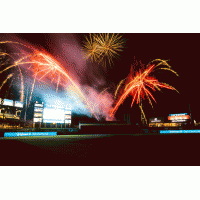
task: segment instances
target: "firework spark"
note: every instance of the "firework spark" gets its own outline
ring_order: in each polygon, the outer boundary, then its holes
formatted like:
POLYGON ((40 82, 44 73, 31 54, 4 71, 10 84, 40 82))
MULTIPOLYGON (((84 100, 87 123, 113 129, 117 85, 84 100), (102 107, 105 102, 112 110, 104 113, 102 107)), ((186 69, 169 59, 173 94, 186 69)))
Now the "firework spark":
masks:
MULTIPOLYGON (((9 70, 10 69, 17 67, 19 68, 21 74, 21 70, 20 70, 19 66, 22 67, 23 66, 30 70, 34 73, 34 77, 36 78, 37 75, 37 81, 44 81, 44 79, 55 80, 53 81, 57 83, 56 92, 57 92, 59 84, 63 86, 64 88, 67 84, 67 82, 70 82, 78 95, 86 104, 89 110, 90 110, 97 120, 99 120, 92 108, 89 101, 88 101, 79 87, 75 82, 69 75, 63 66, 59 63, 48 53, 44 51, 40 51, 33 48, 33 47, 30 49, 34 52, 32 53, 28 53, 22 56, 18 59, 11 65, 0 71, 0 73, 2 73, 9 70)), ((7 41, 3 42, 0 42, 0 44, 3 43, 10 43, 22 45, 20 44, 22 43, 7 41)), ((35 83, 35 79, 32 87, 30 99, 32 97, 33 90, 35 83)), ((21 75, 21 83, 22 82, 23 84, 23 79, 21 75)), ((24 96, 22 92, 22 96, 24 96)))
POLYGON ((118 92, 121 86, 125 80, 124 78, 123 80, 121 80, 117 87, 116 92, 115 90, 114 98, 116 99, 118 92))
POLYGON ((5 79, 0 87, 0 91, 2 88, 5 84, 13 75, 14 74, 9 74, 6 79, 5 79))
MULTIPOLYGON (((140 105, 141 113, 142 111, 144 116, 145 116, 141 105, 141 100, 145 98, 145 95, 148 99, 150 104, 152 105, 152 103, 150 97, 156 102, 155 98, 153 96, 149 90, 148 88, 152 89, 153 91, 160 90, 160 88, 164 88, 178 91, 173 87, 165 83, 162 83, 153 77, 151 77, 149 76, 151 72, 155 69, 156 65, 154 64, 150 64, 147 69, 142 72, 142 70, 139 70, 139 73, 138 71, 134 77, 133 71, 131 66, 131 72, 127 78, 127 81, 124 88, 122 89, 122 93, 121 95, 116 102, 115 106, 111 109, 110 114, 112 116, 113 116, 119 107, 130 94, 133 97, 131 105, 132 108, 133 103, 135 102, 140 105)), ((118 84, 121 85, 121 84, 122 83, 118 84)), ((120 88, 116 89, 119 90, 119 89, 120 88)))
POLYGON ((154 60, 149 63, 149 64, 153 64, 157 63, 155 66, 156 70, 157 70, 161 69, 170 71, 178 76, 180 76, 176 73, 178 72, 176 72, 170 68, 173 68, 166 62, 169 60, 158 59, 154 59, 154 60), (162 66, 167 66, 163 68, 164 67, 159 67, 162 66))
POLYGON ((20 73, 21 81, 21 90, 20 94, 21 92, 20 101, 23 102, 24 98, 24 89, 23 76, 20 68, 18 65, 18 69, 20 73))
POLYGON ((143 109, 142 102, 141 103, 139 106, 139 107, 141 111, 141 120, 142 122, 144 118, 146 124, 147 124, 147 120, 143 109))
POLYGON ((84 46, 86 51, 87 57, 90 57, 92 61, 96 61, 100 63, 100 62, 104 61, 105 67, 107 60, 110 65, 113 63, 113 58, 117 58, 119 55, 118 51, 119 52, 121 52, 124 47, 125 41, 119 34, 115 34, 105 33, 103 34, 93 34, 93 36, 92 37, 90 33, 90 38, 89 40, 86 36, 86 41, 84 46))
POLYGON ((95 39, 94 34, 93 37, 90 33, 89 38, 85 37, 86 41, 84 44, 84 49, 86 53, 85 57, 86 59, 91 58, 92 63, 93 61, 98 62, 99 59, 101 54, 100 46, 99 45, 95 39))
POLYGON ((121 38, 123 37, 118 34, 111 34, 107 33, 105 34, 101 34, 97 35, 96 40, 98 43, 100 47, 99 47, 101 51, 102 52, 100 62, 105 57, 107 58, 110 65, 114 62, 113 61, 112 59, 117 57, 119 54, 118 52, 122 51, 122 49, 124 46, 125 41, 121 38))
MULTIPOLYGON (((34 73, 34 77, 36 78, 37 75, 37 81, 44 81, 45 78, 52 80, 57 83, 56 92, 58 89, 59 84, 65 87, 68 81, 72 84, 77 93, 81 99, 83 99, 89 109, 98 121, 98 118, 93 111, 92 107, 77 84, 75 82, 69 75, 63 66, 59 63, 48 53, 44 51, 39 51, 32 47, 27 46, 17 42, 7 41, 2 41, 0 44, 4 44, 6 43, 22 45, 27 47, 31 49, 33 53, 28 53, 24 55, 20 54, 20 58, 15 60, 13 64, 0 71, 0 73, 2 73, 16 67, 18 67, 19 70, 21 75, 21 83, 23 83, 22 73, 21 72, 20 67, 24 66, 25 68, 30 70, 34 73)), ((35 83, 35 79, 32 87, 30 99, 32 97, 33 90, 35 83)), ((20 95, 24 96, 22 91, 20 95)), ((22 96, 21 99, 22 101, 22 96)))
POLYGON ((40 80, 44 78, 44 77, 48 75, 48 77, 52 78, 53 75, 54 79, 56 77, 58 77, 57 82, 57 86, 59 82, 61 85, 61 77, 65 84, 63 86, 66 84, 66 81, 70 81, 74 87, 74 88, 79 95, 83 98, 88 107, 91 111, 97 120, 98 120, 98 118, 95 114, 90 103, 86 98, 79 87, 78 86, 69 75, 61 65, 50 55, 46 53, 40 52, 35 52, 35 54, 32 58, 31 61, 33 64, 35 68, 35 69, 40 70, 38 74, 42 75, 40 78, 40 80), (43 71, 41 71, 41 66, 43 69, 43 71), (45 70, 45 74, 44 72, 45 70))
MULTIPOLYGON (((23 102, 24 94, 24 89, 23 76, 21 70, 21 68, 20 67, 15 65, 10 65, 12 66, 9 66, 4 69, 0 71, 0 74, 15 66, 18 67, 18 70, 20 74, 21 82, 21 92, 20 90, 21 95, 20 97, 20 101, 23 102)), ((0 58, 4 60, 5 56, 9 56, 8 57, 13 59, 11 60, 15 60, 15 58, 11 55, 5 52, 0 52, 0 58)), ((12 43, 11 41, 3 41, 5 42, 0 42, 0 44, 8 43, 12 43)), ((4 62, 5 63, 1 63, 1 67, 5 65, 6 65, 7 61, 6 58, 4 62)), ((15 42, 14 43, 15 44, 19 44, 21 43, 15 42)), ((10 78, 14 75, 13 73, 11 77, 10 75, 10 78)))

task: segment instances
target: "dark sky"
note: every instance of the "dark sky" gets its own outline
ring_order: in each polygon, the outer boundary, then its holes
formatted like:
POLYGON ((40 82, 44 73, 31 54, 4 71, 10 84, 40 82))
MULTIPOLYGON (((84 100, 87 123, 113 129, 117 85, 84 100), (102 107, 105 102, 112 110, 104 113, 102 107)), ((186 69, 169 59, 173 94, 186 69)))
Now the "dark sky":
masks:
MULTIPOLYGON (((158 71, 153 74, 160 82, 164 82, 176 88, 181 93, 179 94, 173 90, 162 89, 162 92, 157 91, 152 93, 158 103, 153 103, 154 109, 149 105, 148 100, 144 100, 144 110, 147 118, 155 116, 159 117, 166 116, 171 113, 182 113, 189 112, 189 105, 190 103, 193 118, 200 122, 199 110, 200 112, 199 103, 199 94, 198 96, 199 88, 199 47, 200 45, 199 34, 191 34, 175 33, 177 34, 153 33, 149 34, 145 33, 126 33, 122 36, 127 40, 123 52, 120 53, 120 59, 114 59, 114 65, 111 69, 107 71, 107 81, 111 81, 116 85, 129 74, 131 65, 135 62, 134 60, 140 61, 146 65, 152 60, 160 58, 161 59, 170 60, 168 62, 179 75, 179 78, 171 72, 162 70, 158 71)), ((32 34, 17 34, 18 37, 31 43, 34 45, 42 47, 49 51, 47 43, 49 40, 48 34, 32 34)), ((131 113, 137 116, 139 112, 136 103, 130 110, 131 98, 128 98, 120 108, 116 114, 119 115, 122 113, 131 113)), ((86 34, 74 34, 77 39, 82 43, 86 34)), ((138 70, 141 67, 139 66, 134 69, 138 70)))
POLYGON ((171 60, 168 62, 172 67, 172 69, 176 71, 179 75, 179 77, 170 72, 162 70, 158 73, 154 73, 155 77, 161 82, 167 83, 175 87, 180 93, 180 94, 170 90, 162 89, 163 93, 158 91, 152 92, 157 102, 157 104, 154 103, 154 109, 153 113, 150 106, 144 108, 146 115, 165 116, 171 113, 181 113, 189 111, 189 104, 191 104, 192 113, 194 118, 199 120, 198 93, 198 84, 199 68, 198 63, 199 58, 198 51, 200 42, 199 41, 199 34, 124 34, 124 37, 128 39, 126 46, 127 47, 121 55, 121 61, 118 63, 116 63, 118 72, 128 69, 130 69, 130 65, 134 62, 134 55, 137 61, 141 60, 142 64, 148 64, 148 62, 154 59, 161 58, 159 59, 171 60))

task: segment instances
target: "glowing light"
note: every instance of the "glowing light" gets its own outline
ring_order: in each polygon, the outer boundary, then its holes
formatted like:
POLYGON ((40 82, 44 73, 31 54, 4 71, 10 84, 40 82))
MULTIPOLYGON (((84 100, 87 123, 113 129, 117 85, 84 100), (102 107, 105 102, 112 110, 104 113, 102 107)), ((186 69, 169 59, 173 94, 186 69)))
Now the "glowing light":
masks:
POLYGON ((118 85, 116 90, 115 93, 114 97, 115 99, 118 93, 119 89, 124 81, 126 80, 124 79, 120 81, 119 85, 118 85))
POLYGON ((4 137, 11 137, 26 136, 56 136, 57 134, 57 132, 5 132, 4 135, 4 137))
MULTIPOLYGON (((143 110, 141 104, 141 100, 145 98, 145 95, 148 99, 150 104, 152 105, 152 103, 150 97, 156 102, 155 98, 153 96, 147 87, 148 87, 154 91, 159 90, 161 89, 159 88, 164 88, 178 91, 173 87, 165 83, 162 83, 153 77, 149 76, 151 72, 155 69, 156 65, 152 64, 153 65, 148 65, 147 69, 140 70, 139 71, 138 73, 137 71, 134 77, 133 70, 133 66, 131 67, 131 71, 127 78, 127 83, 126 81, 125 86, 121 91, 121 95, 116 102, 114 107, 110 110, 110 115, 113 116, 119 107, 130 94, 133 97, 131 107, 135 101, 139 106, 141 110, 141 112, 146 122, 146 118, 143 110)), ((118 94, 119 86, 121 86, 123 82, 122 80, 117 88, 117 92, 118 94)), ((166 62, 163 63, 166 65, 166 62)))
POLYGON ((177 114, 169 114, 169 116, 180 116, 189 115, 186 113, 181 113, 177 114))
POLYGON ((20 71, 21 83, 21 89, 20 94, 21 92, 20 101, 23 102, 24 98, 24 88, 23 77, 20 67, 18 67, 19 73, 20 71))
POLYGON ((13 100, 8 99, 4 99, 4 101, 3 105, 13 106, 14 104, 13 100))
POLYGON ((185 120, 190 119, 190 116, 188 115, 180 115, 174 116, 176 115, 172 116, 168 116, 168 120, 180 120, 184 119, 185 120))
POLYGON ((159 69, 168 70, 175 74, 177 75, 175 76, 179 76, 178 73, 171 69, 171 67, 168 63, 167 61, 169 60, 158 59, 154 59, 154 60, 149 63, 149 64, 153 64, 154 62, 154 65, 156 61, 156 63, 159 62, 159 63, 155 65, 155 68, 159 69), (164 67, 158 68, 161 66, 167 66, 163 68, 164 67))
POLYGON ((86 59, 91 58, 92 61, 98 61, 99 57, 100 57, 101 53, 99 46, 99 45, 96 41, 94 36, 93 34, 93 38, 91 34, 90 33, 89 38, 85 37, 86 39, 86 41, 84 45, 84 49, 86 52, 86 59))
POLYGON ((13 75, 14 74, 9 74, 6 79, 5 79, 0 87, 0 91, 4 85, 13 75))
POLYGON ((56 109, 48 108, 44 108, 43 117, 43 122, 46 123, 64 123, 64 109, 56 109))
POLYGON ((161 135, 162 134, 169 133, 200 133, 200 130, 160 130, 161 135))
POLYGON ((65 85, 67 80, 69 80, 72 84, 76 92, 83 98, 86 103, 88 107, 96 118, 98 121, 98 117, 95 114, 91 106, 89 101, 87 100, 78 86, 68 74, 63 67, 53 59, 54 58, 46 53, 39 52, 35 52, 35 54, 32 58, 31 61, 33 64, 37 69, 37 74, 38 74, 42 71, 39 71, 40 67, 42 66, 47 68, 45 71, 47 72, 41 76, 40 80, 48 74, 49 74, 50 78, 52 75, 57 77, 58 75, 58 80, 60 83, 61 77, 62 75, 65 82, 65 85), (52 72, 54 73, 49 73, 52 72))
POLYGON ((15 107, 23 108, 23 103, 18 101, 15 101, 15 107))
MULTIPOLYGON (((21 92, 20 101, 23 102, 24 98, 24 88, 23 77, 20 67, 18 66, 18 70, 20 74, 21 80, 21 89, 20 94, 21 92)), ((16 63, 13 65, 9 66, 4 69, 0 71, 0 74, 10 69, 11 68, 15 67, 17 66, 16 63)), ((0 52, 0 56, 9 56, 9 57, 13 59, 11 60, 15 60, 15 58, 9 54, 5 52, 0 52)), ((1 41, 0 44, 10 43, 14 44, 23 45, 23 44, 17 42, 7 41, 1 41)), ((6 61, 3 63, 1 63, 1 66, 5 65, 6 61)))
POLYGON ((122 51, 123 47, 124 48, 125 41, 119 34, 115 34, 106 33, 102 34, 93 34, 93 36, 92 37, 90 33, 90 38, 89 40, 86 36, 86 41, 84 46, 86 51, 87 57, 87 58, 90 57, 92 61, 102 62, 103 60, 105 61, 104 65, 105 64, 106 65, 106 60, 103 58, 107 58, 108 61, 110 65, 113 63, 113 58, 115 58, 120 55, 119 54, 118 52, 122 51))
MULTIPOLYGON (((34 52, 32 53, 26 54, 22 56, 11 65, 0 71, 0 73, 2 73, 11 69, 18 66, 25 66, 30 65, 29 70, 30 70, 34 73, 35 79, 37 78, 38 81, 44 81, 44 77, 45 78, 52 80, 57 83, 56 92, 57 92, 59 84, 63 86, 63 87, 67 87, 66 86, 69 81, 73 86, 73 88, 81 99, 86 103, 87 107, 92 113, 98 121, 98 118, 94 112, 92 108, 91 104, 86 98, 81 90, 78 85, 69 75, 66 71, 64 67, 59 63, 48 53, 44 51, 39 51, 35 49, 32 47, 24 45, 25 46, 29 48, 34 52)), ((21 76, 21 102, 23 99, 23 80, 20 68, 19 68, 21 76)), ((4 42, 0 42, 0 44, 6 43, 10 43, 14 44, 23 45, 23 44, 17 42, 7 41, 2 41, 4 42)), ((32 95, 35 82, 35 80, 34 80, 29 101, 30 102, 32 95)))

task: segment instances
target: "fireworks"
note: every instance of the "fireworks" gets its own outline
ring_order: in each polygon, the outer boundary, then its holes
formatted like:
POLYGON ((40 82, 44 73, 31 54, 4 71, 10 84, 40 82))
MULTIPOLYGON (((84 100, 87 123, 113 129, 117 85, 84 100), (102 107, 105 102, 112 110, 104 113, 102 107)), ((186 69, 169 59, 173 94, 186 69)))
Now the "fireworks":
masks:
MULTIPOLYGON (((141 103, 142 101, 141 100, 145 98, 145 95, 148 99, 150 104, 152 105, 151 98, 156 102, 155 98, 153 96, 149 90, 148 88, 152 89, 153 91, 160 90, 160 88, 165 88, 178 91, 175 88, 165 83, 161 83, 156 79, 153 77, 149 76, 152 71, 159 65, 151 64, 149 64, 147 69, 142 72, 142 70, 140 70, 134 76, 132 68, 131 67, 131 72, 127 78, 127 82, 126 82, 124 87, 121 91, 121 95, 118 99, 114 107, 110 110, 110 115, 113 116, 119 107, 130 94, 133 97, 131 105, 131 108, 134 102, 135 102, 140 105, 139 106, 144 117, 145 117, 142 107, 141 103)), ((117 92, 124 81, 125 80, 121 81, 117 89, 117 92)), ((173 71, 172 69, 172 72, 177 73, 173 71)))
POLYGON ((24 88, 23 77, 20 67, 18 67, 19 73, 20 71, 21 83, 21 92, 20 101, 23 102, 24 98, 24 88))
POLYGON ((176 73, 178 72, 176 72, 170 68, 172 67, 166 62, 169 60, 155 59, 154 60, 149 63, 149 64, 153 63, 158 62, 156 66, 155 64, 155 68, 158 69, 168 70, 177 75, 178 76, 180 76, 176 73), (159 66, 167 66, 165 68, 161 67, 160 69, 159 66))
MULTIPOLYGON (((28 69, 33 79, 31 83, 30 95, 28 101, 29 106, 33 94, 36 81, 43 82, 51 81, 55 88, 56 94, 58 91, 60 86, 66 89, 66 91, 73 90, 72 94, 76 94, 77 99, 76 103, 80 100, 94 116, 99 121, 100 112, 103 116, 108 116, 113 119, 115 114, 119 107, 125 100, 128 96, 132 96, 131 108, 135 102, 138 104, 141 111, 141 115, 144 120, 147 121, 145 115, 142 104, 143 99, 147 98, 150 105, 153 107, 152 100, 157 102, 151 92, 152 91, 160 90, 164 88, 177 91, 175 88, 165 83, 160 83, 155 77, 150 76, 154 71, 162 69, 163 70, 167 70, 179 76, 171 67, 166 60, 156 59, 150 62, 146 67, 146 69, 142 68, 138 72, 134 72, 132 67, 129 75, 125 79, 121 80, 114 94, 114 99, 112 95, 108 92, 108 88, 104 89, 101 93, 97 92, 95 89, 90 92, 84 91, 80 84, 73 77, 69 75, 65 67, 50 54, 43 50, 39 50, 33 47, 18 42, 6 41, 2 41, 0 44, 21 45, 26 48, 28 48, 28 51, 20 49, 20 53, 9 54, 5 52, 0 52, 1 66, 0 74, 10 72, 10 73, 2 83, 0 89, 5 85, 8 80, 12 78, 16 71, 20 74, 21 87, 20 90, 20 100, 24 102, 24 83, 28 69), (11 62, 2 62, 6 57, 11 57, 11 62), (110 109, 114 100, 115 99, 115 103, 111 110, 110 109), (15 71, 11 69, 16 69, 15 71)), ((118 34, 103 33, 105 34, 90 34, 88 38, 86 36, 86 41, 84 45, 84 50, 87 58, 91 59, 91 61, 106 65, 108 62, 110 66, 113 62, 113 59, 117 58, 124 47, 125 40, 118 34)), ((66 67, 70 67, 68 63, 66 67)))
POLYGON ((120 81, 119 85, 118 85, 116 90, 115 93, 114 97, 116 100, 116 97, 118 93, 119 89, 125 80, 126 79, 124 79, 120 81))
POLYGON ((90 35, 89 40, 86 36, 86 41, 84 46, 86 51, 87 58, 90 57, 92 61, 95 61, 99 63, 103 61, 106 66, 106 61, 108 61, 110 65, 113 63, 113 58, 115 58, 119 56, 119 52, 124 48, 125 41, 119 34, 115 34, 105 33, 103 34, 93 34, 93 36, 90 35))
MULTIPOLYGON (((23 66, 25 67, 34 73, 35 78, 32 86, 31 93, 29 100, 29 104, 31 99, 31 97, 33 92, 36 76, 38 81, 44 81, 44 79, 55 80, 53 81, 57 83, 56 92, 57 92, 59 84, 63 86, 64 87, 66 86, 68 82, 73 85, 73 87, 80 98, 82 98, 90 110, 97 120, 98 120, 98 118, 93 111, 92 106, 91 106, 89 101, 87 100, 79 87, 75 82, 69 75, 63 66, 59 63, 48 53, 44 51, 39 51, 32 48, 33 53, 30 53, 22 56, 18 59, 11 65, 0 71, 0 73, 2 73, 16 67, 20 70, 20 75, 21 71, 19 66, 23 66)), ((1 43, 13 43, 9 41, 5 41, 7 42, 0 42, 1 43)), ((3 83, 7 81, 9 79, 7 78, 3 83)), ((21 80, 23 84, 23 79, 21 75, 22 80, 21 78, 21 80)), ((20 93, 23 95, 23 92, 20 93)), ((19 44, 21 43, 17 43, 15 44, 19 44)))
MULTIPOLYGON (((8 59, 5 59, 6 56, 12 59, 13 60, 15 60, 15 58, 11 55, 5 52, 0 52, 0 59, 5 62, 1 62, 0 64, 0 67, 5 66, 8 64, 8 59)), ((17 67, 20 74, 21 82, 21 89, 20 94, 21 92, 20 101, 23 102, 24 94, 24 89, 23 76, 20 68, 19 66, 17 67)), ((16 65, 11 65, 0 71, 0 74, 4 72, 9 70, 9 69, 14 67, 16 65)), ((13 76, 8 75, 7 79, 5 79, 2 85, 3 86, 7 81, 9 79, 12 77, 13 77, 14 74, 11 75, 13 76)), ((0 44, 7 43, 11 43, 10 41, 6 41, 4 42, 0 42, 0 44)), ((16 42, 15 42, 13 43, 20 44, 16 42)))
POLYGON ((0 91, 1 89, 4 85, 13 75, 14 74, 9 74, 6 79, 5 79, 0 87, 0 91))
POLYGON ((99 47, 99 45, 95 39, 94 35, 93 38, 90 33, 89 38, 86 37, 86 41, 84 45, 84 46, 86 53, 86 59, 91 58, 91 60, 97 62, 100 57, 101 53, 101 51, 99 47))
POLYGON ((91 107, 90 103, 85 97, 81 90, 75 82, 69 75, 63 67, 50 55, 46 53, 40 52, 35 52, 35 54, 31 59, 31 63, 33 63, 34 68, 32 69, 37 70, 36 74, 40 75, 41 77, 38 79, 41 80, 46 76, 48 76, 51 80, 53 77, 55 81, 57 77, 57 86, 58 88, 58 84, 62 84, 61 81, 64 81, 63 87, 66 83, 68 80, 73 86, 75 90, 79 95, 82 99, 83 98, 88 107, 91 111, 97 120, 98 118, 93 111, 92 107, 91 107), (40 69, 42 68, 43 70, 40 69))

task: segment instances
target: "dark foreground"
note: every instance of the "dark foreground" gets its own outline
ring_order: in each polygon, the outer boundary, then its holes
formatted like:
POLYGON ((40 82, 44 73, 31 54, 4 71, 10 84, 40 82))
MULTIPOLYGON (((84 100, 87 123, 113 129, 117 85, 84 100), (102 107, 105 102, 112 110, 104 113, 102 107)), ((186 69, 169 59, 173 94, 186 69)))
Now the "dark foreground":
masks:
POLYGON ((116 135, 112 134, 108 135, 85 135, 80 136, 74 135, 68 136, 46 137, 40 137, 42 136, 35 137, 4 139, 0 139, 0 165, 3 166, 80 166, 156 166, 188 166, 200 165, 200 161, 199 157, 200 153, 200 134, 158 135, 127 135, 125 131, 122 135, 116 135))

